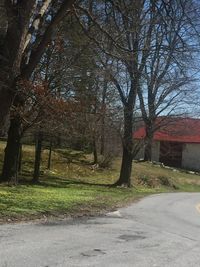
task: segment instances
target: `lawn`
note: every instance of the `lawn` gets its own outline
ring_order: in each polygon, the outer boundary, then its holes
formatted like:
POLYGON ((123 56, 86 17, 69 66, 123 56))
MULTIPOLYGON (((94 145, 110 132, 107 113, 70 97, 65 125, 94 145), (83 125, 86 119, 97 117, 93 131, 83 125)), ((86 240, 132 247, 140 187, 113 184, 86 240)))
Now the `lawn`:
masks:
MULTIPOLYGON (((127 204, 142 197, 152 193, 178 191, 200 191, 200 176, 172 170, 166 169, 150 163, 133 163, 132 188, 117 188, 109 186, 115 182, 119 175, 120 163, 120 159, 115 159, 111 168, 107 169, 97 168, 91 164, 92 160, 91 155, 80 152, 67 150, 54 150, 52 157, 52 165, 51 170, 47 170, 47 165, 48 151, 44 149, 42 157, 42 172, 40 184, 36 185, 31 184, 30 180, 32 176, 34 156, 34 148, 31 146, 23 145, 23 151, 22 172, 20 175, 20 183, 17 187, 5 184, 0 184, 0 222, 10 221, 27 220, 38 218, 55 217, 93 215, 108 211, 127 204)), ((3 150, 5 145, 2 141, 0 144, 0 163, 2 163, 3 155, 3 150)))

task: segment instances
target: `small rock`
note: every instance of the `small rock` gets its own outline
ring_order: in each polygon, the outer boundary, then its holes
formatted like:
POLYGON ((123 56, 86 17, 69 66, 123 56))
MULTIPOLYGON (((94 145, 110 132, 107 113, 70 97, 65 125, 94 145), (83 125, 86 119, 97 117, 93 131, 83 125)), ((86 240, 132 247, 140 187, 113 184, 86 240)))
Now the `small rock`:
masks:
POLYGON ((195 172, 193 171, 188 171, 189 174, 195 174, 195 172))

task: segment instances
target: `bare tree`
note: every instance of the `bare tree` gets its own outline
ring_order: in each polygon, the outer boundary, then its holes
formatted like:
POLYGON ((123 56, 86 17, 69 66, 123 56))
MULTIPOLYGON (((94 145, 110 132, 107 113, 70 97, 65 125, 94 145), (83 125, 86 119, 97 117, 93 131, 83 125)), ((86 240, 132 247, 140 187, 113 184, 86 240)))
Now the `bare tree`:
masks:
POLYGON ((90 6, 91 2, 84 2, 84 6, 76 5, 76 16, 85 32, 98 48, 101 52, 100 54, 108 55, 111 59, 107 67, 103 58, 101 62, 103 67, 105 67, 110 79, 118 91, 123 108, 124 118, 124 131, 122 140, 123 146, 123 153, 122 162, 119 180, 115 184, 120 185, 124 184, 130 187, 131 181, 132 160, 134 152, 133 135, 133 114, 135 107, 137 94, 140 86, 147 61, 152 50, 156 49, 153 42, 154 34, 155 30, 159 25, 161 18, 168 17, 166 7, 166 3, 162 1, 137 1, 133 3, 133 1, 115 1, 109 0, 104 2, 100 1, 93 6, 93 10, 86 8, 86 5, 90 6), (90 28, 86 27, 85 20, 83 14, 87 16, 93 24, 90 28))
POLYGON ((154 132, 165 123, 164 118, 157 120, 157 118, 163 114, 166 116, 169 115, 181 115, 179 107, 185 103, 186 99, 191 98, 194 92, 191 88, 191 82, 195 80, 194 71, 191 69, 193 57, 197 51, 196 28, 190 23, 195 21, 196 15, 196 7, 192 1, 182 1, 178 2, 174 1, 174 4, 166 5, 165 9, 168 15, 167 17, 161 17, 156 22, 152 36, 152 50, 146 62, 141 83, 138 89, 138 94, 142 116, 145 126, 146 133, 145 142, 145 147, 144 160, 151 160, 152 141, 154 132), (189 64, 191 68, 187 68, 189 64))

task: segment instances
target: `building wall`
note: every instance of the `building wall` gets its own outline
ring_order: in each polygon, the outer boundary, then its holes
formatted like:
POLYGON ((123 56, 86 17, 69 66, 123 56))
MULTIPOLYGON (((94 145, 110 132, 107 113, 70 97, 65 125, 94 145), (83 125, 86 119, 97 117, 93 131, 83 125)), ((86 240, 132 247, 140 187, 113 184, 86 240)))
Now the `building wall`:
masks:
MULTIPOLYGON (((200 144, 189 144, 189 143, 183 145, 182 158, 182 168, 184 169, 200 171, 200 144)), ((154 143, 153 141, 152 154, 152 161, 159 162, 160 148, 160 143, 159 141, 155 141, 154 143)), ((144 145, 142 145, 140 150, 136 156, 135 159, 143 159, 144 157, 144 145)))
MULTIPOLYGON (((158 141, 154 141, 152 147, 152 161, 160 162, 159 161, 160 145, 160 142, 158 141)), ((141 146, 141 147, 135 158, 136 159, 143 159, 144 157, 144 142, 141 146)))
POLYGON ((153 142, 152 151, 152 161, 159 162, 160 148, 160 142, 159 141, 155 141, 153 142))
POLYGON ((199 171, 200 169, 200 144, 186 144, 183 146, 182 161, 182 168, 187 169, 199 171))
POLYGON ((140 141, 140 149, 134 158, 135 159, 137 160, 145 158, 144 157, 144 142, 142 141, 140 141))

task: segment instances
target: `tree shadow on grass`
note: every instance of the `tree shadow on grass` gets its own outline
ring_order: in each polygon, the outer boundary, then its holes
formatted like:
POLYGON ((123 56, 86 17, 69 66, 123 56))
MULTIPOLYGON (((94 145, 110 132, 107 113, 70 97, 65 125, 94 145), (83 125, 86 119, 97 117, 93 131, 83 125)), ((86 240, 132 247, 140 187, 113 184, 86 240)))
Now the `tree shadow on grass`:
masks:
MULTIPOLYGON (((88 186, 107 187, 112 187, 113 185, 114 184, 93 183, 87 182, 80 180, 70 179, 66 179, 58 177, 52 176, 42 176, 39 182, 33 185, 37 185, 45 187, 62 188, 66 188, 71 186, 72 185, 82 186, 86 185, 88 186)), ((20 180, 20 184, 28 186, 28 185, 32 186, 33 184, 31 180, 29 179, 28 178, 28 174, 26 178, 26 176, 21 177, 20 180)))

